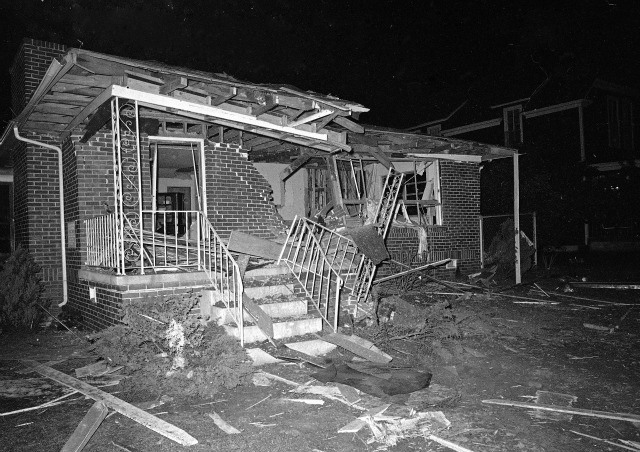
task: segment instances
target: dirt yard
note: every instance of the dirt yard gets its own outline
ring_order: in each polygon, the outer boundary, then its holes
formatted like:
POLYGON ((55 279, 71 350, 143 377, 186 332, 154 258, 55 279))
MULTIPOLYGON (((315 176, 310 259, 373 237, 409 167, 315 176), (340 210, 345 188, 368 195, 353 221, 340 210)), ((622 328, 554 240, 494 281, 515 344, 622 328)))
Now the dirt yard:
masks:
MULTIPOLYGON (((530 403, 538 390, 575 396, 573 407, 615 413, 640 414, 640 290, 571 288, 556 276, 531 275, 542 290, 571 296, 544 296, 533 284, 504 292, 517 298, 485 293, 452 296, 432 293, 423 288, 391 297, 397 309, 388 322, 375 326, 355 326, 354 333, 371 340, 393 357, 392 365, 426 369, 433 373, 430 389, 445 394, 425 410, 442 412, 451 424, 449 428, 432 427, 431 433, 472 451, 547 451, 624 450, 619 439, 640 442, 640 423, 581 415, 565 416, 520 408, 482 403, 489 398, 530 403), (430 306, 446 306, 445 320, 429 317, 432 329, 409 322, 430 306), (616 446, 578 433, 613 442, 616 446), (411 315, 402 314, 410 305, 411 315)), ((192 451, 299 451, 450 450, 418 434, 407 434, 393 446, 370 440, 373 431, 367 424, 358 433, 338 433, 339 429, 360 416, 363 411, 319 395, 291 393, 292 385, 274 381, 268 386, 245 385, 231 390, 223 390, 210 399, 176 398, 147 411, 187 432, 199 441, 192 451), (216 426, 209 415, 214 412, 241 433, 229 435, 216 426), (322 404, 308 404, 285 399, 321 399, 322 404)), ((74 369, 96 361, 88 355, 81 331, 76 335, 51 329, 34 336, 0 335, 0 413, 31 407, 56 398, 66 392, 59 384, 33 373, 19 373, 26 368, 18 359, 34 359, 42 362, 62 360, 51 367, 74 376, 74 369)), ((76 394, 60 405, 0 417, 0 449, 6 451, 59 451, 94 402, 76 394)), ((187 449, 123 416, 110 412, 83 450, 88 451, 141 451, 167 452, 187 449)), ((312 380, 314 385, 325 386, 309 376, 319 369, 303 362, 265 365, 262 370, 301 384, 312 380)), ((158 401, 162 395, 152 390, 131 392, 117 385, 102 389, 135 405, 158 401)), ((347 362, 355 356, 339 347, 327 357, 335 362, 347 362)), ((557 272, 581 277, 574 267, 557 272)), ((279 353, 270 345, 263 348, 273 354, 279 353)))

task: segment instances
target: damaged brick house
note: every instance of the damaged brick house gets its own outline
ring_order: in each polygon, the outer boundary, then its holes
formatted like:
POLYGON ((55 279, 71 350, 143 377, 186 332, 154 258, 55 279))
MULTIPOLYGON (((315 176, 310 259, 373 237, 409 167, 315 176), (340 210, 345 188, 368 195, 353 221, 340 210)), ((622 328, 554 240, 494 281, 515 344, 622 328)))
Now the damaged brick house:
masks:
POLYGON ((245 294, 246 254, 279 261, 270 271, 289 273, 298 278, 295 291, 307 297, 308 303, 331 328, 336 326, 338 309, 367 311, 366 299, 379 264, 360 251, 350 231, 360 228, 385 240, 391 257, 419 252, 425 262, 446 261, 449 269, 441 268, 444 277, 479 269, 479 165, 486 160, 513 157, 517 169, 517 155, 508 148, 359 125, 357 119, 368 110, 360 104, 280 85, 256 85, 226 76, 113 56, 26 38, 12 67, 14 111, 19 113, 4 131, 0 151, 13 157, 15 242, 28 248, 42 268, 49 296, 62 305, 67 303, 82 312, 85 325, 96 330, 118 321, 121 301, 194 290, 208 293, 201 310, 221 303, 243 342, 245 308, 255 320, 264 315, 245 294))

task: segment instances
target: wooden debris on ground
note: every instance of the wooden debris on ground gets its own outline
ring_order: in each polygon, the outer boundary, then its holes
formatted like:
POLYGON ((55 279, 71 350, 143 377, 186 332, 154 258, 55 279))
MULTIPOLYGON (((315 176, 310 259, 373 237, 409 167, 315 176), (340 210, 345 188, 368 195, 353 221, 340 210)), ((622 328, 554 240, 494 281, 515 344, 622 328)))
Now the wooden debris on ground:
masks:
POLYGON ((75 369, 75 373, 77 378, 81 378, 89 376, 100 376, 105 374, 114 372, 122 368, 122 366, 118 367, 113 367, 109 366, 107 362, 103 360, 101 360, 94 363, 89 364, 85 366, 75 369))
POLYGON ((293 402, 302 403, 310 405, 324 405, 324 400, 318 399, 298 398, 299 399, 286 398, 282 398, 279 400, 286 402, 293 402))
POLYGON ((325 355, 335 349, 337 345, 318 339, 314 339, 316 340, 311 340, 292 343, 285 344, 286 347, 295 351, 316 357, 325 355))
POLYGON ((586 328, 597 331, 609 332, 611 328, 607 327, 593 324, 588 323, 584 323, 583 326, 586 328))
POLYGON ((640 415, 625 413, 617 413, 569 407, 565 407, 552 405, 547 405, 525 402, 515 401, 500 399, 489 399, 481 401, 484 403, 523 408, 527 408, 579 415, 591 417, 620 420, 637 423, 640 422, 640 415))
MULTIPOLYGON (((625 444, 620 444, 615 442, 604 439, 590 435, 571 430, 569 431, 580 436, 586 437, 590 439, 602 442, 614 446, 624 449, 634 451, 640 451, 640 447, 634 447, 633 445, 628 445, 625 443, 634 443, 633 441, 619 440, 625 444)), ((640 446, 640 443, 635 443, 637 444, 640 446)))
POLYGON ((621 439, 618 441, 620 441, 626 445, 633 447, 639 451, 640 451, 640 442, 629 440, 625 440, 621 439))
POLYGON ((367 444, 380 443, 384 446, 395 446, 399 439, 415 437, 423 437, 433 432, 448 428, 451 424, 441 411, 425 412, 412 412, 408 415, 397 415, 393 413, 388 413, 387 411, 391 405, 387 404, 372 409, 360 416, 354 421, 341 428, 338 432, 343 432, 353 433, 359 431, 365 426, 369 427, 371 435, 366 442, 367 444))
POLYGON ((137 404, 136 406, 141 409, 145 410, 149 410, 164 405, 164 404, 173 400, 173 397, 168 396, 166 395, 162 395, 159 400, 144 402, 137 404))
POLYGON ((22 378, 24 379, 6 380, 0 380, 0 396, 6 398, 41 397, 39 396, 54 395, 60 393, 61 387, 55 384, 52 384, 51 380, 46 378, 22 378))
POLYGON ((332 333, 323 336, 321 339, 339 346, 355 354, 372 362, 381 363, 389 363, 393 358, 379 349, 372 343, 364 339, 354 335, 349 336, 338 333, 332 333))
POLYGON ((357 402, 361 400, 360 394, 358 390, 350 386, 340 383, 335 383, 335 385, 339 390, 341 394, 348 402, 352 404, 357 402))
POLYGON ((96 401, 78 425, 71 436, 64 445, 60 452, 77 452, 81 451, 91 438, 102 422, 108 413, 108 409, 105 404, 99 401, 96 401))
MULTIPOLYGON (((569 394, 558 393, 539 390, 536 392, 535 403, 547 405, 553 405, 571 407, 577 401, 577 397, 569 394)), ((573 414, 548 411, 533 410, 529 414, 538 419, 545 419, 559 421, 571 421, 573 418, 573 414)))
MULTIPOLYGON (((62 400, 70 396, 78 393, 78 391, 70 391, 62 396, 48 402, 35 406, 21 409, 8 412, 0 413, 0 417, 5 416, 16 414, 52 407, 67 402, 62 400)), ((76 398, 72 400, 77 400, 76 398)))
POLYGON ((217 427, 224 431, 225 433, 230 434, 237 434, 241 433, 240 431, 229 424, 220 417, 216 412, 209 413, 209 415, 213 420, 217 427))
POLYGON ((97 401, 103 402, 106 406, 122 414, 156 432, 182 445, 188 446, 196 444, 199 442, 190 435, 177 427, 142 410, 110 394, 100 390, 82 381, 47 366, 41 365, 38 362, 29 360, 20 360, 24 365, 32 367, 37 372, 87 396, 97 401))
POLYGON ((437 443, 457 452, 473 452, 473 451, 469 449, 454 443, 431 434, 427 438, 437 443))
POLYGON ((333 382, 345 384, 356 388, 371 395, 381 398, 414 392, 425 388, 429 385, 432 375, 429 373, 410 368, 405 368, 378 366, 368 363, 349 363, 347 364, 333 364, 311 375, 314 378, 324 383, 333 382))

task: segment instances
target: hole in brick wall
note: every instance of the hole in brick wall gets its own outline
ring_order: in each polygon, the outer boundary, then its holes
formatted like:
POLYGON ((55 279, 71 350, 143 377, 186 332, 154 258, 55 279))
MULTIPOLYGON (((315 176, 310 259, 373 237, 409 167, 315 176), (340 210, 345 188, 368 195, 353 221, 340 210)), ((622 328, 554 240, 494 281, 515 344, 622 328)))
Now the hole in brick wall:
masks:
POLYGON ((91 302, 97 303, 97 298, 96 289, 95 285, 94 287, 89 286, 89 298, 91 302))

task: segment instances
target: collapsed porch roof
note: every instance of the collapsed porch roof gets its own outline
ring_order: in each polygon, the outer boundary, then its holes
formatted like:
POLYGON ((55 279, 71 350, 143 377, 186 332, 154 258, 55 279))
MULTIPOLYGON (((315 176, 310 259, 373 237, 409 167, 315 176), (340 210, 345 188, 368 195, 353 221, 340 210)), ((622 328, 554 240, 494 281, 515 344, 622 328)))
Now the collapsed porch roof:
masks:
MULTIPOLYGON (((226 127, 247 133, 249 137, 264 136, 270 141, 287 142, 328 152, 349 151, 345 133, 324 128, 332 121, 348 130, 363 131, 362 127, 350 120, 369 110, 359 104, 282 85, 259 85, 242 82, 224 74, 213 74, 170 66, 155 62, 145 62, 72 48, 61 61, 53 60, 43 79, 24 109, 9 125, 7 131, 16 125, 23 130, 56 134, 62 137, 67 136, 78 127, 82 127, 86 139, 104 125, 108 118, 108 108, 103 107, 113 96, 138 101, 141 108, 140 115, 166 122, 187 122, 208 134, 208 128, 212 125, 226 127)), ((217 128, 213 128, 212 136, 218 133, 217 128)))

